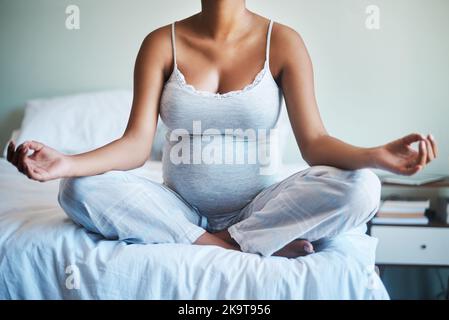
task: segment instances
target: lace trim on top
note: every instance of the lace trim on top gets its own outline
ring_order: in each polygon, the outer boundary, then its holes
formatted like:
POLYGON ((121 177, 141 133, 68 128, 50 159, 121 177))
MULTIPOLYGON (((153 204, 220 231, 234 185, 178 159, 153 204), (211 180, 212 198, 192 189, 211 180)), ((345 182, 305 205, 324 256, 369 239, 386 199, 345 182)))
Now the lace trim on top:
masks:
POLYGON ((199 90, 194 87, 194 86, 187 83, 185 77, 176 65, 173 72, 177 79, 180 86, 188 90, 194 94, 205 97, 224 98, 232 97, 238 95, 242 94, 249 91, 257 86, 261 82, 265 75, 268 69, 268 61, 266 60, 263 68, 256 76, 252 83, 246 85, 243 89, 230 91, 225 93, 214 93, 209 91, 199 90))

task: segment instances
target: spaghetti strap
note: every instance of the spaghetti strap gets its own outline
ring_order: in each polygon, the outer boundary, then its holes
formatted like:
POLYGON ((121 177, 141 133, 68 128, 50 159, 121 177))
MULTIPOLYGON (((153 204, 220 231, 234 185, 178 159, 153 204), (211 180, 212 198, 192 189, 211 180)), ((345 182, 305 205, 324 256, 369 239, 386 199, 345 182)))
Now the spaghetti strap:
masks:
POLYGON ((266 44, 266 61, 269 65, 270 49, 271 36, 273 24, 273 20, 270 20, 269 26, 268 29, 266 44))
POLYGON ((172 43, 173 57, 174 65, 175 69, 177 67, 176 52, 176 46, 175 29, 175 22, 172 23, 171 34, 172 43))

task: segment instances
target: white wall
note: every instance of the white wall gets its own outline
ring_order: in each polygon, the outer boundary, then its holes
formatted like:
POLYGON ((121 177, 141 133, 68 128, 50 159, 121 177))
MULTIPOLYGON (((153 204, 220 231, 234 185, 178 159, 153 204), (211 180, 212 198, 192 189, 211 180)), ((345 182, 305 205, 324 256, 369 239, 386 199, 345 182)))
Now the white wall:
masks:
MULTIPOLYGON (((317 94, 323 118, 330 133, 354 144, 365 146, 377 145, 412 131, 432 132, 440 142, 441 156, 427 171, 449 173, 449 131, 447 123, 449 116, 449 44, 447 40, 449 4, 448 0, 370 0, 276 0, 248 0, 248 8, 293 27, 302 34, 309 48, 315 66, 317 94), (379 6, 381 14, 381 29, 376 31, 365 28, 366 7, 371 4, 379 6)), ((30 98, 73 93, 81 91, 114 88, 131 88, 134 59, 142 39, 151 30, 194 13, 200 9, 200 0, 167 0, 161 1, 139 0, 124 1, 112 0, 35 0, 0 0, 0 127, 0 143, 5 143, 10 131, 19 124, 23 102, 30 98), (81 30, 71 32, 65 28, 65 7, 70 4, 79 5, 81 12, 81 30)), ((287 161, 293 162, 299 159, 295 141, 291 138, 287 161)))

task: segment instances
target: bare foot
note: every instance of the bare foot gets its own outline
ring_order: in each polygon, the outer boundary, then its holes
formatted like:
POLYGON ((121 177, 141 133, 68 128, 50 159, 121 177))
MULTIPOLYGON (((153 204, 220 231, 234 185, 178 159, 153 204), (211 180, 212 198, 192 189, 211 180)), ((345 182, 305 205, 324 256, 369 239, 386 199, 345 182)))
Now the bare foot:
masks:
POLYGON ((213 233, 213 235, 230 244, 236 246, 238 246, 238 243, 230 236, 229 232, 226 229, 221 231, 213 233))
POLYGON ((214 233, 214 234, 207 232, 206 232, 198 238, 194 243, 194 244, 199 245, 214 245, 227 249, 240 251, 240 249, 237 243, 235 241, 234 243, 228 242, 219 237, 214 233))
MULTIPOLYGON (((314 249, 312 244, 308 241, 303 239, 299 239, 291 242, 284 247, 273 254, 274 256, 278 256, 290 258, 295 258, 301 256, 305 256, 314 253, 314 249)), ((212 234, 214 236, 220 239, 230 245, 230 246, 237 247, 239 246, 236 241, 232 238, 227 230, 223 230, 212 234)))
POLYGON ((279 256, 289 258, 294 258, 302 256, 305 256, 314 253, 314 249, 312 244, 309 241, 301 239, 300 239, 292 241, 283 248, 274 253, 273 256, 279 256))

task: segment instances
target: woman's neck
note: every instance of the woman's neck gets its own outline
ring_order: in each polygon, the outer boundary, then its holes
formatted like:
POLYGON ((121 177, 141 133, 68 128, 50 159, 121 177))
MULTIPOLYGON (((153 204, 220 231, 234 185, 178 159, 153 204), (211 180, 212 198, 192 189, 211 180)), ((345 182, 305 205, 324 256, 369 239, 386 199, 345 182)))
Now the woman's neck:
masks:
POLYGON ((202 0, 201 3, 202 9, 198 16, 198 24, 203 31, 216 40, 228 39, 231 34, 234 34, 240 30, 246 25, 248 24, 250 16, 250 12, 247 10, 245 0, 202 0))

